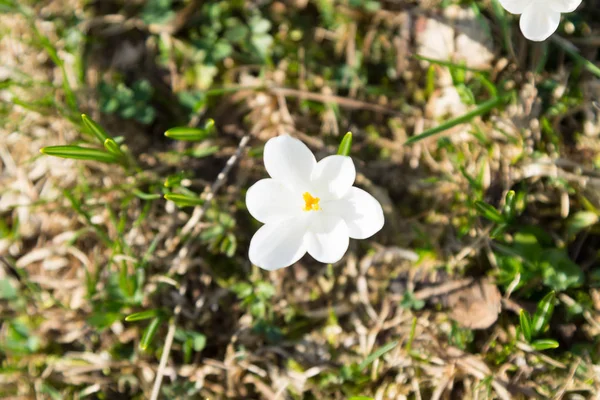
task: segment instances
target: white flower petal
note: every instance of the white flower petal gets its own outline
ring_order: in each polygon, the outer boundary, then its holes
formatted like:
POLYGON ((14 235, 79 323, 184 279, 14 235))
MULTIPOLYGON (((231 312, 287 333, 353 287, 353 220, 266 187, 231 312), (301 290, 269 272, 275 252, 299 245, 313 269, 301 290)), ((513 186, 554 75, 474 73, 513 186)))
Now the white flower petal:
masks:
POLYGON ((257 231, 251 239, 249 251, 249 258, 251 262, 261 268, 268 270, 275 270, 289 266, 298 261, 306 252, 306 248, 304 242, 304 237, 306 233, 307 222, 307 218, 303 217, 296 217, 288 219, 280 220, 273 223, 266 224, 257 231))
POLYGON ((269 140, 264 147, 264 162, 266 170, 272 178, 280 181, 291 189, 295 189, 301 192, 307 190, 312 172, 316 165, 316 160, 314 156, 307 146, 299 140, 287 135, 283 135, 269 140))
POLYGON ((524 12, 527 7, 531 4, 533 0, 499 0, 500 4, 509 12, 515 14, 520 14, 524 12))
POLYGON ((323 203, 322 208, 324 212, 333 213, 344 219, 348 228, 349 236, 354 239, 365 239, 377 233, 384 226, 384 214, 380 203, 371 195, 365 191, 356 187, 352 187, 342 199, 323 203))
POLYGON ((316 193, 315 195, 319 197, 323 200, 341 198, 351 188, 356 176, 356 172, 354 164, 350 157, 338 155, 331 155, 319 161, 313 171, 311 178, 311 187, 316 193))
POLYGON ((303 203, 301 195, 293 192, 286 186, 279 181, 272 179, 264 179, 257 182, 249 188, 246 194, 246 205, 250 213, 254 218, 263 223, 269 223, 296 216, 302 212, 303 203))
POLYGON ((348 249, 349 241, 348 229, 345 223, 341 217, 334 215, 329 215, 319 211, 319 215, 315 215, 312 219, 308 231, 305 236, 305 242, 308 253, 319 262, 326 263, 334 263, 340 260, 348 249))
POLYGON ((523 33, 526 38, 533 41, 544 41, 554 33, 559 26, 561 14, 547 7, 535 7, 532 5, 525 10, 520 20, 520 26, 523 33))
POLYGON ((575 11, 579 6, 582 2, 582 0, 548 0, 548 6, 553 10, 557 12, 564 13, 569 13, 575 11))

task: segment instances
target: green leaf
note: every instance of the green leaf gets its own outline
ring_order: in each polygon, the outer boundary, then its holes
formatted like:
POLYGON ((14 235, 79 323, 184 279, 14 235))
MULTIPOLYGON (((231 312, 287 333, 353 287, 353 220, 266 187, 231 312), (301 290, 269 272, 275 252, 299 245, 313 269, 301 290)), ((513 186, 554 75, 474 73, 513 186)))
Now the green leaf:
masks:
POLYGON ((97 161, 107 163, 117 163, 118 159, 114 155, 101 150, 72 145, 65 145, 61 146, 51 146, 40 149, 41 154, 64 158, 97 161))
POLYGON ((533 317, 532 328, 533 332, 533 336, 537 336, 545 330, 552 316, 554 309, 555 292, 551 291, 542 299, 538 305, 533 317))
POLYGON ((271 28, 271 23, 268 19, 264 19, 259 17, 255 17, 251 19, 249 24, 251 29, 253 33, 264 33, 268 32, 271 28))
POLYGON ((350 156, 353 136, 352 138, 352 132, 347 132, 343 138, 339 146, 337 153, 338 155, 349 156, 350 156))
POLYGON ((162 197, 160 194, 152 193, 147 193, 143 192, 138 189, 134 189, 132 192, 135 196, 143 200, 154 200, 158 199, 162 197))
POLYGON ((442 132, 460 124, 467 123, 476 117, 483 115, 500 106, 507 102, 513 95, 513 93, 509 93, 509 94, 491 99, 483 103, 471 111, 459 117, 453 119, 436 127, 430 129, 416 136, 409 138, 404 144, 413 144, 424 139, 442 132))
POLYGON ((214 120, 210 120, 206 124, 204 128, 179 127, 171 128, 165 132, 165 136, 175 140, 190 141, 200 141, 205 139, 211 135, 214 125, 214 120))
POLYGON ((271 46, 273 42, 273 36, 266 34, 256 34, 251 37, 251 43, 260 56, 264 59, 269 55, 269 51, 271 46))
POLYGON ((517 197, 514 191, 512 190, 511 190, 507 192, 505 199, 505 204, 503 209, 502 212, 506 219, 511 220, 516 214, 516 203, 517 197))
POLYGON ((531 326, 531 319, 529 314, 525 309, 521 309, 519 316, 520 320, 520 324, 521 330, 525 339, 527 342, 531 342, 532 337, 531 326))
POLYGON ((162 321, 161 317, 157 317, 153 319, 145 330, 142 336, 139 347, 143 350, 146 350, 152 341, 162 321))
POLYGON ((121 319, 122 315, 116 312, 110 312, 102 311, 104 312, 96 311, 87 319, 88 323, 94 327, 101 330, 107 328, 115 322, 121 319))
POLYGON ((544 284, 555 291, 563 291, 573 287, 581 286, 584 282, 584 275, 581 267, 572 261, 565 249, 554 248, 545 250, 541 256, 540 264, 542 271, 544 284))
POLYGON ((596 213, 589 211, 581 211, 574 214, 569 220, 567 224, 567 229, 569 236, 573 236, 581 231, 594 225, 599 221, 599 217, 596 213))
POLYGON ((201 351, 205 348, 206 344, 206 335, 195 332, 190 332, 190 337, 192 338, 193 342, 193 349, 197 352, 201 351))
POLYGON ((359 365, 359 369, 361 370, 365 368, 381 356, 395 348, 398 345, 398 341, 393 341, 381 347, 375 351, 370 355, 359 365))
POLYGON ((2 278, 4 279, 0 279, 0 299, 10 300, 14 300, 17 296, 17 290, 12 286, 10 282, 7 278, 2 278))
POLYGON ((497 209, 492 206, 491 205, 481 201, 475 201, 475 208, 478 213, 485 218, 493 222, 497 223, 502 224, 506 222, 504 218, 497 209))
POLYGON ((167 23, 170 19, 174 17, 175 13, 173 10, 172 0, 147 0, 141 12, 141 18, 145 24, 163 24, 167 23))
POLYGON ((125 319, 126 322, 138 321, 152 318, 158 316, 159 312, 157 309, 151 309, 153 310, 148 310, 128 315, 125 319))
POLYGON ((82 114, 81 117, 85 127, 98 139, 100 143, 104 144, 106 140, 110 138, 106 131, 98 124, 87 116, 86 114, 82 114))
POLYGON ((207 147, 193 148, 185 152, 185 154, 191 157, 198 158, 203 158, 214 154, 219 150, 219 146, 211 146, 207 147))
POLYGON ((535 350, 540 351, 548 349, 552 349, 557 348, 559 347, 559 343, 555 340, 551 339, 539 339, 530 344, 535 350))
POLYGON ((600 67, 599 67, 591 61, 587 59, 580 54, 579 49, 574 46, 571 41, 565 39, 555 35, 552 39, 554 43, 558 45, 568 54, 575 59, 578 63, 582 65, 590 72, 600 79, 600 67))
POLYGON ((107 138, 104 142, 104 146, 107 151, 117 157, 123 157, 124 155, 123 151, 121 150, 119 145, 115 142, 115 140, 111 138, 107 138))
POLYGON ((174 193, 169 193, 164 195, 164 199, 172 201, 179 207, 187 207, 200 205, 204 204, 204 200, 198 197, 174 193))

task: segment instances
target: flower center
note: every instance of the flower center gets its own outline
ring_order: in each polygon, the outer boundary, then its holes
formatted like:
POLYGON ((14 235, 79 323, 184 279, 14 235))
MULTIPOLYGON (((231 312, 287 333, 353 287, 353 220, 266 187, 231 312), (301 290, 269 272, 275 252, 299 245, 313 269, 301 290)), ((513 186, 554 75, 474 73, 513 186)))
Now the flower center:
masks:
POLYGON ((320 198, 316 197, 316 198, 312 196, 308 191, 303 194, 303 198, 305 202, 305 207, 302 209, 305 211, 317 211, 322 209, 319 206, 319 204, 320 198))

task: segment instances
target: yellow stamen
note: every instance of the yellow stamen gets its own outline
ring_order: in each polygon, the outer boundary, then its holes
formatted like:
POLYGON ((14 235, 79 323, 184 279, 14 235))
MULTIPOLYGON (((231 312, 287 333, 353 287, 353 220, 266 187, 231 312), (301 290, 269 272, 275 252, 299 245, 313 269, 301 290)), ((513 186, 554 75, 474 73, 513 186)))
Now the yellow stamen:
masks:
POLYGON ((303 194, 303 198, 305 202, 305 207, 302 209, 305 211, 316 211, 320 210, 319 204, 320 198, 316 197, 318 198, 313 197, 310 193, 306 192, 303 194))

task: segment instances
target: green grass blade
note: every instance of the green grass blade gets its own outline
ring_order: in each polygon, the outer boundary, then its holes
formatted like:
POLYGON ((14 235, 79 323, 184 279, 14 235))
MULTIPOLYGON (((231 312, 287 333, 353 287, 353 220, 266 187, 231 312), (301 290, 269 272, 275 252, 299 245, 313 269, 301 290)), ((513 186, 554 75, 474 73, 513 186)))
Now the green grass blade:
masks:
POLYGON ((577 48, 571 43, 565 39, 557 35, 553 35, 552 40, 568 54, 574 59, 578 62, 583 65, 584 68, 597 77, 600 78, 600 68, 592 62, 588 60, 582 56, 577 48))
POLYGON ((152 193, 145 193, 141 191, 138 189, 134 189, 132 192, 135 196, 143 200, 154 200, 158 199, 162 197, 160 194, 152 193))
POLYGON ((204 200, 198 197, 191 196, 180 194, 173 193, 169 193, 164 195, 164 199, 172 201, 179 207, 188 207, 193 206, 200 205, 204 204, 204 200))
POLYGON ((165 132, 165 136, 175 140, 190 141, 199 141, 203 140, 212 135, 214 128, 214 122, 211 118, 210 120, 208 120, 203 128, 181 127, 177 127, 169 129, 165 132))
POLYGON ((555 292, 553 291, 549 293, 541 300, 533 317, 533 325, 532 323, 533 336, 536 336, 543 332, 548 325, 553 313, 554 309, 555 292))
POLYGON ((520 324, 521 330, 525 339, 528 343, 531 342, 532 338, 531 323, 531 319, 529 314, 525 309, 521 309, 519 316, 520 320, 520 324))
POLYGON ((151 309, 153 310, 148 310, 128 315, 125 319, 125 321, 129 322, 143 320, 149 319, 155 317, 157 317, 159 313, 157 309, 151 309))
POLYGON ((153 339, 162 321, 162 318, 158 317, 153 319, 145 330, 143 334, 139 345, 142 350, 146 350, 149 346, 153 339))
POLYGON ((459 64, 455 63, 445 60, 435 59, 423 56, 418 54, 413 56, 416 60, 426 61, 430 63, 451 68, 455 68, 460 69, 466 71, 474 72, 483 74, 487 74, 489 71, 469 67, 464 64, 459 64))
POLYGON ((104 144, 106 140, 110 138, 106 131, 98 124, 90 118, 85 114, 82 114, 81 117, 85 127, 98 139, 100 143, 104 144))
POLYGON ((370 355, 359 365, 359 369, 361 370, 365 368, 381 356, 395 348, 398 345, 398 341, 393 341, 381 347, 375 351, 370 355))
POLYGON ((506 222, 502 214, 494 207, 482 201, 476 201, 475 204, 476 211, 483 217, 493 222, 501 224, 506 222))
POLYGON ((559 343, 555 340, 551 339, 541 339, 534 341, 531 345, 535 350, 540 351, 548 349, 552 349, 557 348, 559 347, 559 343))
POLYGON ((351 151, 352 141, 353 137, 351 132, 347 132, 343 138, 338 149, 337 153, 338 155, 349 156, 351 151))
POLYGON ((40 149, 41 154, 64 158, 84 160, 90 160, 108 163, 115 163, 119 161, 114 155, 101 150, 72 145, 65 145, 61 146, 51 146, 40 149))
POLYGON ((125 154, 123 152, 120 148, 118 144, 111 138, 107 138, 104 142, 104 146, 107 151, 112 154, 117 158, 124 157, 125 154))
POLYGON ((508 99, 512 97, 513 93, 491 99, 481 104, 470 112, 446 122, 436 127, 430 129, 416 136, 409 138, 404 144, 413 144, 424 139, 442 132, 458 125, 469 122, 476 117, 486 114, 495 108, 496 108, 508 101, 508 99))

